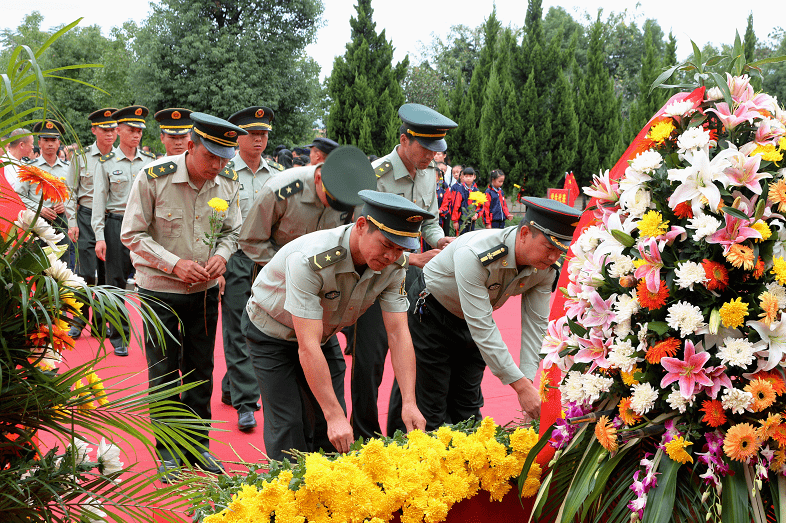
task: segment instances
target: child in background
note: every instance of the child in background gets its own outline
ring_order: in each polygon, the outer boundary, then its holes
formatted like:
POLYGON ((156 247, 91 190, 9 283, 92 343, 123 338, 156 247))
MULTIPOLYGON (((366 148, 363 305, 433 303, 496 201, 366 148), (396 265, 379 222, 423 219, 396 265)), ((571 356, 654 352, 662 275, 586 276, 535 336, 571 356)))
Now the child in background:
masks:
POLYGON ((465 167, 462 172, 460 178, 461 183, 455 185, 451 192, 453 197, 452 206, 452 214, 451 219, 454 224, 457 236, 466 232, 473 231, 477 217, 477 212, 473 217, 463 224, 463 228, 459 229, 459 223, 460 219, 469 205, 469 196, 475 186, 475 179, 476 175, 473 167, 465 167))
POLYGON ((506 200, 502 188, 505 178, 505 174, 502 170, 496 169, 491 171, 490 178, 490 185, 486 191, 487 201, 484 206, 483 218, 487 228, 504 228, 506 219, 510 219, 511 215, 508 210, 506 200))

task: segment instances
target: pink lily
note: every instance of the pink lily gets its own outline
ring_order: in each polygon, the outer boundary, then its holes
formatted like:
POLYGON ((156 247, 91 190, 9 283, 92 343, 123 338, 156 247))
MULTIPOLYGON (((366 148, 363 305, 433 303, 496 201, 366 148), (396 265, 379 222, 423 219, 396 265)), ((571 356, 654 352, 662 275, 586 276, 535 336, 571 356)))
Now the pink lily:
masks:
POLYGON ((638 267, 633 275, 637 278, 644 278, 649 291, 653 293, 659 292, 660 284, 660 271, 664 266, 658 246, 656 238, 649 238, 643 243, 638 245, 638 249, 641 256, 645 263, 638 267))
POLYGON ((671 226, 670 230, 664 234, 658 236, 657 238, 658 244, 661 249, 666 245, 671 245, 678 238, 680 238, 680 241, 684 241, 687 237, 687 233, 686 229, 680 226, 671 226))
POLYGON ((612 202, 617 202, 619 198, 619 183, 615 180, 611 180, 609 169, 599 175, 593 175, 593 181, 590 187, 586 187, 582 190, 589 196, 603 201, 612 202))
POLYGON ((764 118, 759 122, 756 134, 754 139, 757 144, 764 145, 770 144, 777 145, 781 137, 785 134, 786 130, 781 122, 772 118, 764 118))
POLYGON ((744 102, 750 100, 754 95, 754 90, 750 83, 750 77, 747 75, 737 76, 733 76, 726 72, 727 79, 727 83, 733 99, 736 102, 744 102))
POLYGON ((614 338, 609 336, 604 336, 596 329, 590 329, 588 338, 579 338, 579 344, 581 348, 575 355, 574 361, 578 363, 591 363, 592 365, 587 372, 590 373, 597 367, 604 368, 609 368, 610 364, 606 358, 608 354, 610 345, 614 338))
POLYGON ((689 398, 695 394, 700 386, 712 386, 713 382, 706 374, 704 367, 710 356, 708 352, 703 351, 696 353, 694 345, 690 340, 685 340, 684 355, 684 361, 677 358, 665 357, 661 359, 661 364, 667 372, 661 382, 661 387, 664 388, 668 385, 678 381, 681 395, 685 398, 689 398))
POLYGON ((616 300, 616 294, 612 294, 609 299, 604 301, 598 292, 594 291, 590 297, 589 302, 590 306, 586 312, 583 321, 584 327, 598 327, 604 330, 608 329, 616 316, 612 309, 613 304, 616 300))
POLYGON ((740 243, 749 238, 761 239, 761 233, 755 229, 748 226, 751 224, 750 220, 743 220, 730 214, 725 214, 725 227, 717 231, 706 239, 708 243, 724 245, 724 254, 727 252, 731 245, 740 243))
POLYGON ((732 129, 743 122, 751 122, 755 119, 761 117, 761 113, 758 111, 756 106, 749 100, 738 105, 733 113, 725 102, 716 103, 716 108, 707 109, 707 112, 714 112, 728 129, 732 129))
POLYGON ((571 334, 567 324, 567 317, 563 316, 558 319, 550 321, 548 325, 548 329, 540 352, 546 356, 542 359, 544 368, 548 369, 554 364, 559 364, 561 360, 559 353, 567 347, 571 339, 571 334))
POLYGON ((725 372, 726 368, 722 365, 717 367, 709 367, 705 369, 705 373, 712 382, 712 385, 708 387, 704 387, 703 391, 712 399, 716 399, 721 387, 725 387, 730 389, 733 388, 732 382, 725 372))
POLYGON ((762 190, 760 180, 773 177, 768 173, 764 172, 762 173, 758 172, 761 160, 761 155, 746 156, 741 153, 737 153, 729 157, 731 165, 725 169, 724 174, 726 174, 730 182, 730 185, 746 187, 759 196, 762 190))

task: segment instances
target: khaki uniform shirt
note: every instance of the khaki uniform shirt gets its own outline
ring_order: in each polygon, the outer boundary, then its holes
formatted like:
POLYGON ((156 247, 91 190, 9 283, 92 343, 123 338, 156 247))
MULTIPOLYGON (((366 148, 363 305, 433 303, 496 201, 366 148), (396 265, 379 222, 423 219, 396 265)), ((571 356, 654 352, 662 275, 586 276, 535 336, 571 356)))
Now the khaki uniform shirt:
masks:
POLYGON ((264 158, 260 158, 260 164, 256 172, 253 173, 238 153, 233 159, 233 169, 237 172, 239 179, 239 205, 243 222, 248 215, 254 201, 259 195, 262 188, 273 176, 275 171, 269 166, 264 158))
POLYGON ((220 175, 213 180, 206 181, 200 190, 190 181, 186 165, 186 153, 178 156, 162 158, 152 163, 135 178, 121 228, 121 241, 131 252, 131 259, 136 271, 136 281, 140 288, 155 291, 183 294, 203 291, 216 285, 216 280, 193 285, 185 283, 173 273, 173 268, 180 259, 192 260, 204 265, 213 254, 221 255, 227 261, 237 248, 237 237, 240 226, 240 214, 237 200, 239 184, 220 175), (211 230, 210 219, 214 211, 207 203, 215 197, 228 201, 228 209, 221 224, 220 233, 213 251, 202 241, 211 230), (159 176, 151 179, 147 174, 150 169, 159 176))
POLYGON ((427 289, 449 312, 465 320, 473 338, 492 373, 507 385, 525 376, 534 380, 539 362, 539 353, 547 326, 552 285, 556 275, 554 269, 540 270, 527 266, 518 272, 515 258, 516 226, 503 229, 483 230, 465 234, 453 241, 424 267, 424 275, 427 289), (521 341, 520 364, 517 368, 491 313, 503 306, 509 297, 521 294, 521 341))
POLYGON ((134 158, 127 158, 118 146, 111 153, 99 159, 98 167, 94 174, 93 182, 94 186, 93 201, 91 224, 95 233, 96 241, 105 241, 104 232, 105 212, 122 215, 125 211, 132 185, 138 172, 153 160, 153 156, 143 152, 138 146, 134 158))
POLYGON ((102 155, 95 142, 86 151, 74 154, 70 163, 67 181, 70 193, 70 197, 66 204, 66 209, 68 216, 68 223, 69 227, 77 227, 77 222, 76 215, 77 205, 92 209, 93 203, 93 189, 94 191, 93 178, 94 174, 97 170, 99 161, 102 155))
POLYGON ((319 230, 330 229, 345 224, 350 217, 348 213, 342 213, 322 204, 317 194, 314 179, 314 174, 317 166, 305 166, 290 169, 275 176, 263 186, 248 215, 244 218, 239 240, 239 246, 249 258, 260 264, 267 264, 280 248, 291 241, 304 235, 319 230))
MULTIPOLYGON (((38 188, 36 183, 28 182, 19 182, 19 188, 17 191, 25 204, 31 211, 36 211, 41 199, 41 192, 37 190, 38 188)), ((69 164, 57 158, 54 165, 49 165, 42 155, 31 161, 29 165, 37 167, 49 173, 58 178, 67 179, 69 164)), ((54 202, 45 201, 43 206, 48 207, 54 206, 54 202)))
POLYGON ((436 248, 438 241, 444 237, 444 232, 439 225, 439 209, 435 186, 436 173, 435 169, 436 165, 433 161, 425 170, 417 170, 414 180, 407 170, 398 153, 398 144, 391 153, 377 160, 372 164, 377 175, 377 191, 398 194, 408 199, 436 218, 424 220, 421 229, 423 237, 429 245, 436 248))
POLYGON ((361 314, 379 298, 383 312, 407 312, 408 304, 404 284, 406 275, 404 256, 378 273, 367 267, 362 275, 356 274, 350 251, 350 236, 354 224, 311 233, 286 244, 260 272, 252 287, 252 293, 246 307, 249 318, 258 329, 269 336, 287 341, 297 341, 291 316, 307 319, 323 320, 322 344, 346 326, 353 325, 361 314))

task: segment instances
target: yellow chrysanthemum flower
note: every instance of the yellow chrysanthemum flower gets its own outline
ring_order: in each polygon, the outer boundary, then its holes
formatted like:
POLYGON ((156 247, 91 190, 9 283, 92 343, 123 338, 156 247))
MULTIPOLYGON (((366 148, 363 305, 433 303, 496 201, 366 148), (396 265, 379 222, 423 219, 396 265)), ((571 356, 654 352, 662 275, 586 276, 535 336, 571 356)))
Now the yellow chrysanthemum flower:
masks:
POLYGON ((672 133, 676 129, 671 120, 664 120, 653 125, 650 129, 648 136, 649 139, 658 144, 662 144, 672 133))
POLYGON ((650 210, 643 216, 638 225, 640 236, 644 238, 657 237, 667 232, 669 223, 668 221, 664 221, 661 213, 654 210, 650 210))
POLYGON ((487 202, 487 197, 485 193, 478 191, 474 191, 469 194, 469 199, 473 204, 478 205, 483 205, 487 202))
POLYGON ((767 161, 776 162, 780 162, 783 158, 783 153, 773 144, 769 144, 765 145, 758 145, 753 151, 750 155, 760 154, 763 160, 767 161))
POLYGON ((227 201, 220 198, 215 197, 208 201, 208 205, 213 209, 218 212, 226 212, 228 208, 228 205, 227 201))
POLYGON ((669 457, 674 461, 684 464, 688 462, 693 463, 693 459, 687 452, 685 449, 694 443, 685 440, 681 435, 672 439, 670 442, 666 443, 665 448, 669 457))
POLYGON ((766 222, 759 220, 751 227, 760 233, 762 237, 761 239, 757 239, 754 241, 759 242, 768 240, 771 236, 772 232, 766 222))
POLYGON ((773 265, 772 272, 775 276, 777 282, 782 285, 786 285, 786 260, 781 256, 773 260, 773 265))
POLYGON ((745 319, 748 314, 748 304, 741 301, 743 300, 739 297, 728 302, 724 303, 719 312, 723 326, 729 328, 736 328, 743 325, 745 319))

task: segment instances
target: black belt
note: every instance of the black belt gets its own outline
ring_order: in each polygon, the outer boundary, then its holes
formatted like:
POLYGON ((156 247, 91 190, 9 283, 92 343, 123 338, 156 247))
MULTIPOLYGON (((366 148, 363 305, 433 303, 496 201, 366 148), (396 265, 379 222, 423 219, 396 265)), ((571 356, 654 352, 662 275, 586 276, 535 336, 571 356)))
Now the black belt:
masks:
POLYGON ((106 217, 108 218, 122 221, 123 219, 123 214, 113 213, 110 212, 106 212, 106 217))
POLYGON ((78 209, 78 212, 82 212, 88 214, 92 214, 92 209, 84 206, 82 205, 80 205, 78 209))

